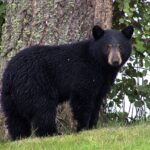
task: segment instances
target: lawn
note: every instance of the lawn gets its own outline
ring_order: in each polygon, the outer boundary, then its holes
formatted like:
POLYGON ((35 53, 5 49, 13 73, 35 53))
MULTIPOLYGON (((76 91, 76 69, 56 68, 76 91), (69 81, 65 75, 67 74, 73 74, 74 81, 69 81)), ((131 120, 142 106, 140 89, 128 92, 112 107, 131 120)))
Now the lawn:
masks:
POLYGON ((77 134, 67 135, 43 138, 30 138, 18 141, 13 142, 9 141, 7 141, 0 143, 0 150, 150 150, 150 125, 148 124, 140 124, 142 125, 138 125, 126 127, 113 127, 101 128, 89 131, 85 131, 77 134))

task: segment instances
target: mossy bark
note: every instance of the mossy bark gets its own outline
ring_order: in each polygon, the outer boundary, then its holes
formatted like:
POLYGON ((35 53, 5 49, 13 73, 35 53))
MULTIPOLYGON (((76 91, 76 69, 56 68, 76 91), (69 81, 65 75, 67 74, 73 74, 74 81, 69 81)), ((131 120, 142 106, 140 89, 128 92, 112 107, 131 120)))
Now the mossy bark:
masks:
POLYGON ((2 43, 1 48, 2 50, 0 54, 0 80, 3 71, 9 59, 22 49, 30 46, 36 44, 57 44, 68 43, 78 41, 89 38, 91 35, 91 29, 94 24, 98 24, 104 28, 111 28, 112 8, 112 1, 110 0, 50 0, 8 0, 7 3, 6 20, 3 28, 2 43))
POLYGON ((2 45, 1 48, 2 49, 1 56, 1 69, 5 66, 4 64, 6 60, 8 60, 13 56, 19 51, 25 47, 35 44, 58 44, 76 41, 88 38, 90 34, 91 28, 93 24, 94 12, 94 6, 90 0, 45 0, 14 0, 9 0, 7 7, 6 22, 3 27, 2 45))

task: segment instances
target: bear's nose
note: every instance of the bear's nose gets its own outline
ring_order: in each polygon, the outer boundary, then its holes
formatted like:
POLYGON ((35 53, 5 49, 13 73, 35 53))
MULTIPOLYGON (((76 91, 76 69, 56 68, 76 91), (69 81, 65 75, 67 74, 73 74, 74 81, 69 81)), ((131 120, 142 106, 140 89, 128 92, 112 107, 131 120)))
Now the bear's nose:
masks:
POLYGON ((112 60, 112 65, 114 66, 118 66, 119 64, 119 60, 112 60))

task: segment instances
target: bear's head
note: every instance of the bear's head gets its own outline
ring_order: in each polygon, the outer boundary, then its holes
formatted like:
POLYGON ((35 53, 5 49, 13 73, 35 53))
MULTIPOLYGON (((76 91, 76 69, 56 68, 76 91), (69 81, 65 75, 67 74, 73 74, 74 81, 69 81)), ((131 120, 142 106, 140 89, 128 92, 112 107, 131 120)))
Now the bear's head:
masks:
POLYGON ((132 46, 131 43, 131 39, 133 32, 133 27, 131 26, 129 26, 125 28, 121 31, 113 30, 104 30, 98 26, 97 25, 93 27, 93 34, 94 40, 91 45, 90 49, 95 59, 100 62, 104 65, 106 65, 114 67, 120 67, 126 62, 129 57, 131 53, 132 46))

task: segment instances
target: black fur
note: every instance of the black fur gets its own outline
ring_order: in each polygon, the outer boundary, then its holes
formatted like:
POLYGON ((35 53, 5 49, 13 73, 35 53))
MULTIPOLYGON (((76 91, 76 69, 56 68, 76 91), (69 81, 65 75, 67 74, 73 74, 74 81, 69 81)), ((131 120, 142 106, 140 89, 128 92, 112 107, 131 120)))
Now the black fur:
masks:
MULTIPOLYGON (((126 38, 123 32, 112 30, 107 30, 97 39, 100 34, 95 32, 96 27, 93 34, 97 34, 96 35, 96 39, 80 42, 73 44, 69 44, 57 46, 40 46, 38 45, 27 48, 23 50, 14 57, 12 59, 9 63, 4 73, 2 83, 3 83, 2 90, 2 107, 7 120, 8 130, 10 135, 13 140, 30 136, 31 132, 31 122, 36 132, 35 132, 37 136, 43 136, 56 134, 57 130, 55 121, 56 115, 56 108, 59 103, 69 100, 75 120, 77 120, 77 131, 92 128, 97 124, 99 109, 103 99, 113 83, 120 68, 127 60, 129 58, 131 51, 131 44, 130 39, 126 38), (109 66, 107 58, 108 54, 107 49, 107 44, 118 44, 122 47, 120 51, 123 61, 121 65, 117 67, 109 66)), ((102 31, 102 29, 98 29, 97 32, 102 31)))

